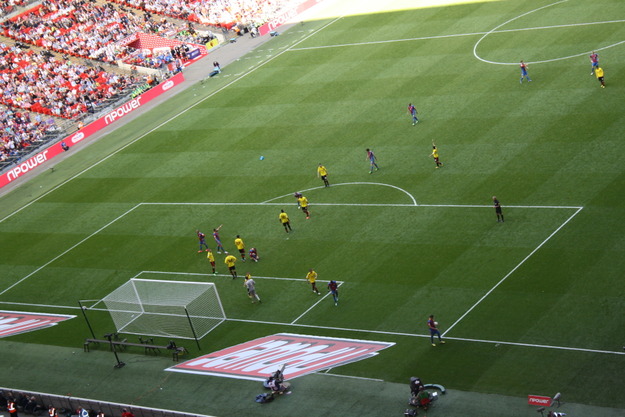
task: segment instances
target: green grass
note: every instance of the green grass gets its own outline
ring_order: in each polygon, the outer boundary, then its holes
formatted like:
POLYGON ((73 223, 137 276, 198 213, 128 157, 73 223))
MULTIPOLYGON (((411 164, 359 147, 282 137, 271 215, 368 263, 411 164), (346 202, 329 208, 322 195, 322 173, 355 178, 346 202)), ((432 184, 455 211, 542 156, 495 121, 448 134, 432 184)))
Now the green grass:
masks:
MULTIPOLYGON (((6 338, 0 349, 12 362, 0 372, 5 385, 29 389, 217 415, 400 415, 406 404, 408 378, 413 374, 451 389, 431 415, 530 415, 525 395, 564 393, 566 411, 612 417, 625 409, 622 393, 625 289, 621 275, 625 265, 623 138, 623 45, 600 49, 625 39, 625 24, 611 23, 496 33, 485 37, 476 50, 483 59, 500 62, 539 61, 581 54, 574 58, 529 64, 533 83, 520 85, 517 65, 495 65, 475 59, 472 49, 483 34, 509 20, 500 30, 623 20, 625 12, 619 0, 569 1, 513 19, 550 1, 487 2, 309 22, 270 41, 271 58, 247 74, 251 60, 238 60, 205 86, 194 86, 3 197, 0 207, 0 302, 3 309, 78 315, 56 327, 6 338), (98 300, 137 274, 145 277, 215 282, 229 319, 201 341, 201 349, 188 343, 192 358, 265 335, 282 332, 395 342, 374 358, 332 369, 330 373, 360 379, 313 375, 294 380, 294 397, 261 408, 251 401, 261 386, 253 382, 162 372, 171 363, 164 357, 145 357, 138 351, 122 354, 129 366, 113 373, 109 352, 73 353, 90 334, 77 303, 85 299, 98 300), (239 274, 253 273, 263 305, 250 304, 240 281, 229 279, 221 255, 217 255, 218 277, 211 276, 205 256, 197 254, 195 229, 208 233, 221 223, 225 248, 234 252, 233 237, 238 234, 262 256, 259 264, 238 264, 239 274), (341 280, 341 306, 311 294, 306 282, 263 278, 302 278, 314 266, 321 280, 341 280), (449 341, 444 347, 430 347, 425 320, 435 313, 449 341), (608 87, 600 90, 585 52, 599 50, 608 87), (311 220, 296 210, 293 191, 304 190, 311 203, 311 220), (277 219, 281 207, 289 213, 295 230, 288 240, 277 219), (329 169, 332 187, 324 189, 314 173, 320 161, 329 169), (370 176, 364 150, 374 148, 381 170, 370 176), (506 223, 497 223, 491 204, 493 194, 503 203, 506 223), (413 128, 406 112, 408 101, 417 105, 421 122, 413 128), (434 140, 446 166, 438 170, 429 156, 434 140), (466 395, 496 404, 486 410, 466 405, 466 395), (157 129, 153 128, 184 109, 189 109, 157 129), (164 276, 142 271, 167 271, 164 276)), ((97 336, 115 330, 107 314, 89 310, 88 316, 97 336)))

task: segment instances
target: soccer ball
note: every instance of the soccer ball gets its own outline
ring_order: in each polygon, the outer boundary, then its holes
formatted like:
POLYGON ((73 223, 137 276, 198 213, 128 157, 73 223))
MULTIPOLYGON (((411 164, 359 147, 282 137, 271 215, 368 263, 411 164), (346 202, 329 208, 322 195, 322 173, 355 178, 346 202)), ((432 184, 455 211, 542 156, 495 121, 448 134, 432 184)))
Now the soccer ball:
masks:
POLYGON ((438 322, 435 321, 434 324, 435 327, 438 327, 438 322))

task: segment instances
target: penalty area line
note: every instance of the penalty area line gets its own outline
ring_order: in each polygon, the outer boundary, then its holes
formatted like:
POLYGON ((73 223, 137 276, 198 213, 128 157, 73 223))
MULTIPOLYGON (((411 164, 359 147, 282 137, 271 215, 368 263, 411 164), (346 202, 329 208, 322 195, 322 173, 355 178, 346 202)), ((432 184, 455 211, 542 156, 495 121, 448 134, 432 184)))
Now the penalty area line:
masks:
MULTIPOLYGON (((314 308, 324 300, 331 294, 331 292, 327 292, 324 296, 311 306, 299 316, 289 324, 293 325, 294 324, 310 311, 314 308)), ((339 289, 341 287, 340 286, 344 283, 340 281, 336 281, 338 284, 339 289)), ((324 281, 319 281, 322 282, 324 281)))
MULTIPOLYGON (((509 208, 532 209, 566 209, 579 210, 583 209, 583 206, 563 206, 541 205, 506 205, 501 208, 509 208)), ((448 208, 493 208, 493 205, 463 205, 441 204, 420 204, 419 207, 448 208)))

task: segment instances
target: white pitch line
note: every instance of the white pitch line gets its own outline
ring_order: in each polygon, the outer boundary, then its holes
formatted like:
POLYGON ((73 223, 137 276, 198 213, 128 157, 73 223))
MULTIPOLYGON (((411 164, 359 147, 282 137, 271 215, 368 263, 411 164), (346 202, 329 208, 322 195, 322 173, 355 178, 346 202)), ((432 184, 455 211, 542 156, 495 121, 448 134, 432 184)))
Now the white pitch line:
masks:
POLYGON ((344 44, 325 45, 297 48, 293 48, 289 51, 301 51, 322 49, 357 46, 368 46, 372 45, 402 42, 407 42, 425 40, 429 40, 459 37, 483 35, 488 32, 473 32, 471 33, 466 33, 442 35, 429 36, 409 38, 385 40, 361 42, 348 43, 344 44))
POLYGON ((197 205, 199 206, 203 205, 210 206, 256 206, 260 203, 250 202, 233 202, 227 203, 221 202, 144 202, 139 204, 148 206, 148 205, 179 206, 197 205))
MULTIPOLYGON (((305 311, 299 316, 289 324, 293 325, 300 319, 324 300, 332 293, 328 292, 325 295, 305 311)), ((337 281, 339 288, 343 283, 344 282, 337 281)), ((319 281, 322 282, 324 281, 319 281)))
POLYGON ((27 303, 0 301, 0 305, 13 305, 17 306, 34 307, 55 308, 60 309, 78 309, 79 311, 80 307, 78 306, 69 306, 51 305, 45 304, 27 303))
POLYGON ((422 335, 410 333, 393 332, 389 331, 373 330, 360 329, 337 327, 329 326, 311 325, 295 323, 291 323, 267 321, 261 321, 245 319, 227 318, 226 317, 226 321, 240 322, 249 323, 268 324, 273 325, 280 325, 328 330, 334 330, 352 332, 373 333, 377 334, 398 336, 417 337, 425 337, 429 338, 429 335, 422 335))
MULTIPOLYGON (((367 207, 418 207, 412 204, 395 204, 373 203, 320 203, 316 202, 312 203, 308 202, 313 206, 344 206, 367 207)), ((278 206, 284 206, 284 203, 263 203, 263 205, 278 206)))
POLYGON ((471 307, 458 319, 443 333, 443 337, 457 324, 461 321, 474 309, 485 299, 509 277, 518 269, 531 257, 543 246, 571 220, 583 209, 580 208, 574 213, 566 220, 553 232, 529 254, 520 262, 497 283, 488 291, 471 307))
POLYGON ((0 292, 0 296, 4 294, 11 289, 49 265, 83 243, 123 217, 127 214, 136 209, 138 206, 138 204, 124 213, 108 223, 80 241, 39 267, 16 282, 11 285, 0 292))
MULTIPOLYGON (((322 203, 314 202, 313 206, 341 206, 384 207, 422 207, 445 208, 492 208, 492 205, 463 204, 428 204, 384 203, 322 203)), ((236 203, 190 202, 173 203, 171 202, 152 202, 140 203, 137 205, 149 205, 156 206, 160 205, 169 206, 174 206, 178 205, 183 206, 256 206, 260 205, 277 206, 284 205, 284 203, 271 203, 272 200, 292 196, 292 192, 260 203, 250 203, 244 202, 236 203)), ((537 209, 571 209, 575 210, 583 208, 583 206, 569 206, 547 205, 506 205, 502 208, 537 209)), ((322 186, 302 191, 308 191, 324 187, 322 186)), ((338 184, 339 185, 349 185, 349 183, 338 184)), ((382 185, 382 184, 371 183, 371 184, 382 185)), ((370 183, 361 183, 365 185, 370 183)), ((388 186, 395 188, 389 184, 388 186)))
MULTIPOLYGON (((518 62, 499 62, 487 60, 477 55, 477 47, 481 41, 491 34, 514 33, 518 32, 540 30, 588 26, 619 23, 625 22, 625 20, 613 20, 566 24, 511 29, 497 30, 499 28, 517 19, 539 10, 568 1, 569 0, 561 0, 561 1, 538 8, 518 16, 503 23, 491 30, 487 31, 440 35, 373 41, 328 45, 324 45, 296 48, 292 48, 288 51, 301 51, 344 47, 365 46, 393 43, 441 39, 459 37, 482 36, 476 43, 473 49, 473 53, 476 59, 486 63, 500 65, 518 65, 518 62)), ((534 64, 545 63, 569 59, 587 55, 592 51, 587 51, 581 53, 567 56, 544 60, 526 62, 529 64, 534 64)), ((600 51, 614 47, 625 43, 625 40, 595 49, 593 51, 600 51)))
MULTIPOLYGON (((181 272, 153 271, 147 270, 139 272, 134 278, 136 278, 143 274, 155 274, 174 275, 197 276, 210 277, 215 275, 208 273, 199 273, 181 272)), ((253 278, 256 279, 278 280, 295 281, 308 281, 304 278, 277 277, 258 276, 254 275, 253 278)), ((218 274, 215 276, 231 277, 231 274, 218 274)), ((317 282, 328 282, 330 281, 324 280, 320 280, 317 282)), ((335 281, 338 283, 342 284, 344 281, 335 281)))
MULTIPOLYGON (((280 326, 290 326, 306 328, 363 333, 371 333, 384 335, 408 337, 429 339, 431 335, 386 331, 346 328, 338 327, 287 323, 279 322, 263 321, 240 319, 226 318, 227 321, 275 325, 280 326)), ((500 341, 480 339, 450 337, 446 337, 447 340, 454 340, 473 343, 481 343, 506 345, 533 348, 539 348, 591 353, 609 354, 618 355, 625 355, 625 352, 571 347, 550 345, 500 341)))
POLYGON ((361 377, 356 376, 342 375, 330 373, 326 371, 321 374, 336 377, 352 379, 356 379, 369 381, 380 382, 384 382, 384 380, 375 378, 371 378, 361 377))
MULTIPOLYGON (((489 63, 493 63, 495 62, 490 62, 481 58, 477 53, 477 48, 480 43, 488 36, 493 33, 499 28, 508 24, 518 19, 528 15, 552 6, 557 5, 561 3, 567 2, 569 0, 562 0, 543 6, 524 13, 506 21, 495 27, 483 35, 474 45, 473 50, 473 54, 475 58, 483 62, 489 63)), ((527 62, 531 64, 533 62, 527 62)))
MULTIPOLYGON (((2 291, 0 293, 2 295, 9 290, 25 280, 89 239, 120 219, 141 206, 148 205, 156 206, 160 205, 167 206, 177 205, 182 206, 202 205, 215 206, 247 206, 270 205, 280 205, 280 203, 270 203, 271 201, 291 195, 292 194, 286 194, 260 203, 204 203, 184 202, 180 203, 164 202, 147 202, 139 203, 130 209, 68 249, 2 291)), ((409 196, 414 204, 390 204, 346 203, 316 203, 313 205, 322 206, 354 206, 365 207, 369 206, 374 207, 430 207, 453 208, 492 208, 492 205, 453 205, 417 204, 415 198, 407 191, 399 187, 390 184, 367 182, 352 182, 348 183, 340 183, 335 185, 374 185, 385 186, 399 190, 409 196)), ((542 209, 546 208, 555 209, 576 209, 577 211, 573 216, 584 207, 578 206, 538 206, 534 205, 526 206, 505 205, 506 208, 537 209, 542 209)), ((326 187, 322 186, 307 189, 302 191, 309 191, 326 187)), ((149 271, 155 273, 162 273, 158 271, 149 271)), ((230 276, 223 274, 219 274, 219 276, 230 276)), ((140 273, 133 278, 137 278, 141 273, 140 273)), ((285 279, 276 277, 273 279, 285 279)), ((293 280, 299 280, 294 277, 293 280)))
MULTIPOLYGON (((280 326, 288 326, 329 330, 334 330, 361 333, 369 333, 396 336, 419 338, 429 338, 430 335, 399 332, 348 328, 288 323, 242 319, 226 318, 225 321, 239 322, 257 324, 266 324, 280 326)), ((539 344, 480 339, 452 337, 446 337, 447 340, 453 340, 465 342, 494 344, 533 348, 538 348, 559 350, 592 353, 621 355, 625 355, 625 352, 603 350, 539 344)), ((0 301, 0 305, 12 305, 55 308, 64 309, 80 309, 80 307, 74 306, 57 306, 51 305, 8 302, 0 301)), ((109 311, 106 309, 94 309, 89 310, 98 311, 109 311)))
POLYGON ((498 344, 501 345, 525 347, 571 351, 590 353, 610 354, 621 355, 625 355, 625 352, 603 350, 595 349, 579 348, 563 346, 559 346, 540 344, 536 344, 516 342, 497 341, 491 340, 478 339, 464 338, 448 337, 445 339, 451 340, 464 341, 478 343, 498 344))
POLYGON ((291 322, 290 325, 295 325, 297 321, 322 302, 330 295, 329 291, 328 293, 324 294, 321 298, 306 310, 291 322))
MULTIPOLYGON (((577 210, 583 208, 583 206, 563 206, 541 205, 506 205, 502 208, 510 208, 533 209, 573 209, 577 210)), ((461 205, 439 204, 420 204, 419 207, 429 207, 452 208, 493 208, 493 205, 461 205)))
MULTIPOLYGON (((522 14, 511 19, 497 26, 485 34, 474 44, 473 51, 474 58, 486 63, 498 65, 518 65, 518 62, 500 62, 487 60, 481 57, 477 53, 477 47, 486 37, 493 33, 506 32, 504 31, 496 31, 501 27, 513 21, 540 10, 566 2, 567 0, 563 0, 547 5, 538 8, 522 14)), ((581 23, 562 25, 558 25, 532 28, 518 29, 515 31, 526 30, 538 30, 556 28, 585 26, 609 23, 620 23, 624 20, 614 20, 610 21, 581 23)), ((527 64, 536 64, 552 62, 588 55, 590 51, 562 57, 561 57, 537 61, 528 61, 527 64)), ((597 51, 604 50, 625 43, 625 41, 621 41, 610 45, 595 49, 597 51)))

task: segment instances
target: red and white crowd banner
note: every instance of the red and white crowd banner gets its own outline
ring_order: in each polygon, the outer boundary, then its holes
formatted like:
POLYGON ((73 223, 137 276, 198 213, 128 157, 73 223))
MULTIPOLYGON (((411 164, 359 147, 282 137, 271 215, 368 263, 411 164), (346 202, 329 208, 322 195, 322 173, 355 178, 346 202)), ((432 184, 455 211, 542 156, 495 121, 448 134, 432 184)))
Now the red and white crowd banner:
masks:
MULTIPOLYGON (((112 123, 124 117, 185 80, 182 71, 170 79, 166 80, 137 97, 125 103, 71 135, 62 140, 70 148, 112 123)), ((28 159, 19 163, 13 168, 4 173, 0 178, 0 188, 31 171, 56 156, 64 152, 61 143, 57 143, 28 159)))
POLYGON ((547 396, 529 395, 528 396, 528 404, 531 405, 550 407, 552 403, 552 398, 547 396))
POLYGON ((395 343, 302 335, 285 333, 281 333, 253 340, 196 358, 166 369, 170 371, 200 374, 258 381, 263 381, 278 369, 285 365, 284 373, 285 379, 290 379, 322 370, 339 366, 375 356, 381 350, 394 345, 395 343))
POLYGON ((261 36, 276 30, 280 26, 288 22, 295 17, 315 5, 322 2, 324 0, 308 0, 298 4, 286 9, 285 11, 274 19, 258 28, 259 33, 261 36))
POLYGON ((0 311, 0 338, 10 336, 41 329, 53 326, 65 320, 76 317, 72 315, 67 315, 45 314, 20 312, 6 311, 0 311))

